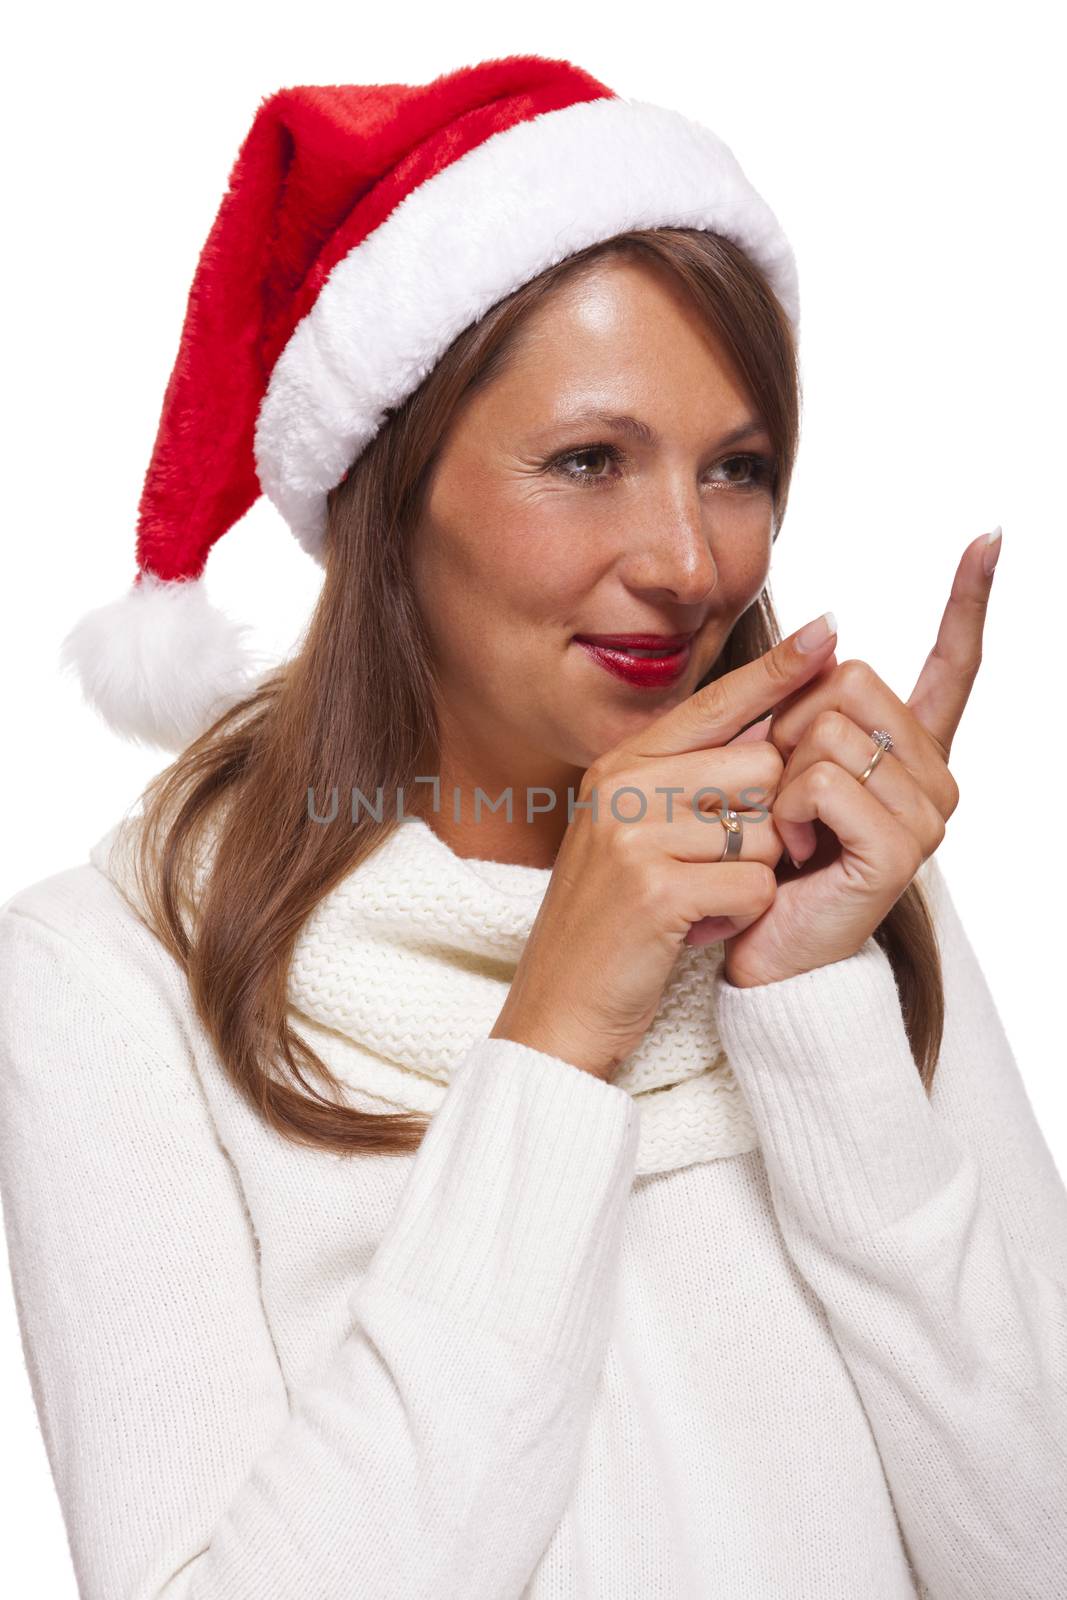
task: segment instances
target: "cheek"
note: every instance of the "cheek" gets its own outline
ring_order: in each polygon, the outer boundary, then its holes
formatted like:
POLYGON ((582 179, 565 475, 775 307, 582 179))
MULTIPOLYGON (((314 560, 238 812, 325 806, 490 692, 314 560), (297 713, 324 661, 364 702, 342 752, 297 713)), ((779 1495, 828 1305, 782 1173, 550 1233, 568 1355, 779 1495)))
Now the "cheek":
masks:
POLYGON ((488 524, 467 528, 461 535, 441 543, 423 562, 423 592, 432 606, 466 618, 476 617, 482 630, 531 624, 557 624, 564 628, 580 608, 600 572, 595 541, 580 536, 580 530, 557 520, 532 518, 521 511, 488 524))
POLYGON ((713 542, 718 572, 718 599, 723 608, 738 614, 745 610, 756 600, 768 578, 773 550, 772 529, 768 518, 766 524, 756 523, 751 529, 739 530, 734 537, 725 536, 713 542))
POLYGON ((504 543, 496 553, 486 580, 487 587, 497 605, 520 617, 565 626, 578 614, 597 581, 601 568, 593 548, 574 533, 523 537, 521 531, 504 543))
POLYGON ((508 526, 468 528, 428 539, 413 565, 417 601, 439 666, 454 692, 484 698, 497 692, 507 701, 521 700, 545 669, 555 641, 564 637, 589 582, 574 557, 573 541, 552 539, 513 522, 508 526))

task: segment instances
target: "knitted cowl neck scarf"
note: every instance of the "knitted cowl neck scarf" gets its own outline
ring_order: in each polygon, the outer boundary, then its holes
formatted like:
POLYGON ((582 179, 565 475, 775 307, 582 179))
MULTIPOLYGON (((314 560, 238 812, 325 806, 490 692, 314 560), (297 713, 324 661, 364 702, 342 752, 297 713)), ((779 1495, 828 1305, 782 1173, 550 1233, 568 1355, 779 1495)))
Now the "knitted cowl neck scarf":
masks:
MULTIPOLYGON (((498 1017, 551 876, 551 869, 459 857, 422 818, 408 817, 320 901, 297 937, 289 978, 290 1022, 363 1108, 435 1113, 454 1071, 477 1040, 487 1038, 498 1017)), ((717 1035, 714 1001, 725 948, 721 941, 701 947, 682 946, 649 1031, 610 1081, 632 1095, 642 1109, 636 1173, 655 1173, 755 1149, 758 1141, 753 1122, 717 1035)), ((129 898, 130 886, 112 829, 89 855, 129 898)))

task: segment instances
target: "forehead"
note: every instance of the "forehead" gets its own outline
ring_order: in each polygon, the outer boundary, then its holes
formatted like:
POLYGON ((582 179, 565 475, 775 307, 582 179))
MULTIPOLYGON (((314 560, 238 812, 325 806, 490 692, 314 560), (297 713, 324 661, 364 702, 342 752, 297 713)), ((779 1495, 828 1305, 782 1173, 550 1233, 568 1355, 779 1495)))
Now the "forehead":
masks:
POLYGON ((591 266, 553 288, 513 329, 506 351, 485 387, 493 391, 491 405, 502 406, 551 405, 562 414, 608 412, 625 413, 655 404, 658 397, 676 405, 680 394, 691 396, 698 405, 730 405, 746 415, 752 410, 742 381, 716 330, 683 290, 661 269, 627 261, 608 261, 591 266))

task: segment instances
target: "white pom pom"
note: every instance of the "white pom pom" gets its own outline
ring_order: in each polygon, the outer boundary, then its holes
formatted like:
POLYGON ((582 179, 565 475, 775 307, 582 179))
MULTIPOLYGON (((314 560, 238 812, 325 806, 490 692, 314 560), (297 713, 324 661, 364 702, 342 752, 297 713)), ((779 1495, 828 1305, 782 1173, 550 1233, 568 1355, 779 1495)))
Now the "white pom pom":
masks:
POLYGON ((87 701, 96 708, 114 730, 129 739, 178 752, 254 686, 255 666, 242 641, 249 627, 235 623, 208 602, 202 580, 164 581, 146 571, 126 596, 83 615, 64 640, 60 652, 62 668, 75 671, 87 701))

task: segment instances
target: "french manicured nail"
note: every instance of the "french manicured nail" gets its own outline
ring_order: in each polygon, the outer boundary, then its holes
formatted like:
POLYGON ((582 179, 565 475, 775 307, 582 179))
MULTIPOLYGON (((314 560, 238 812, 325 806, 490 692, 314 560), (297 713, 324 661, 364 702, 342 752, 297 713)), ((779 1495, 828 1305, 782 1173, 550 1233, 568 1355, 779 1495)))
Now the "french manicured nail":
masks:
POLYGON ((836 616, 832 611, 827 611, 800 630, 795 639, 796 648, 802 652, 809 652, 816 649, 837 632, 836 616))
POLYGON ((1002 530, 999 525, 986 536, 985 547, 983 553, 983 571, 988 578, 992 576, 1000 554, 1002 530))

